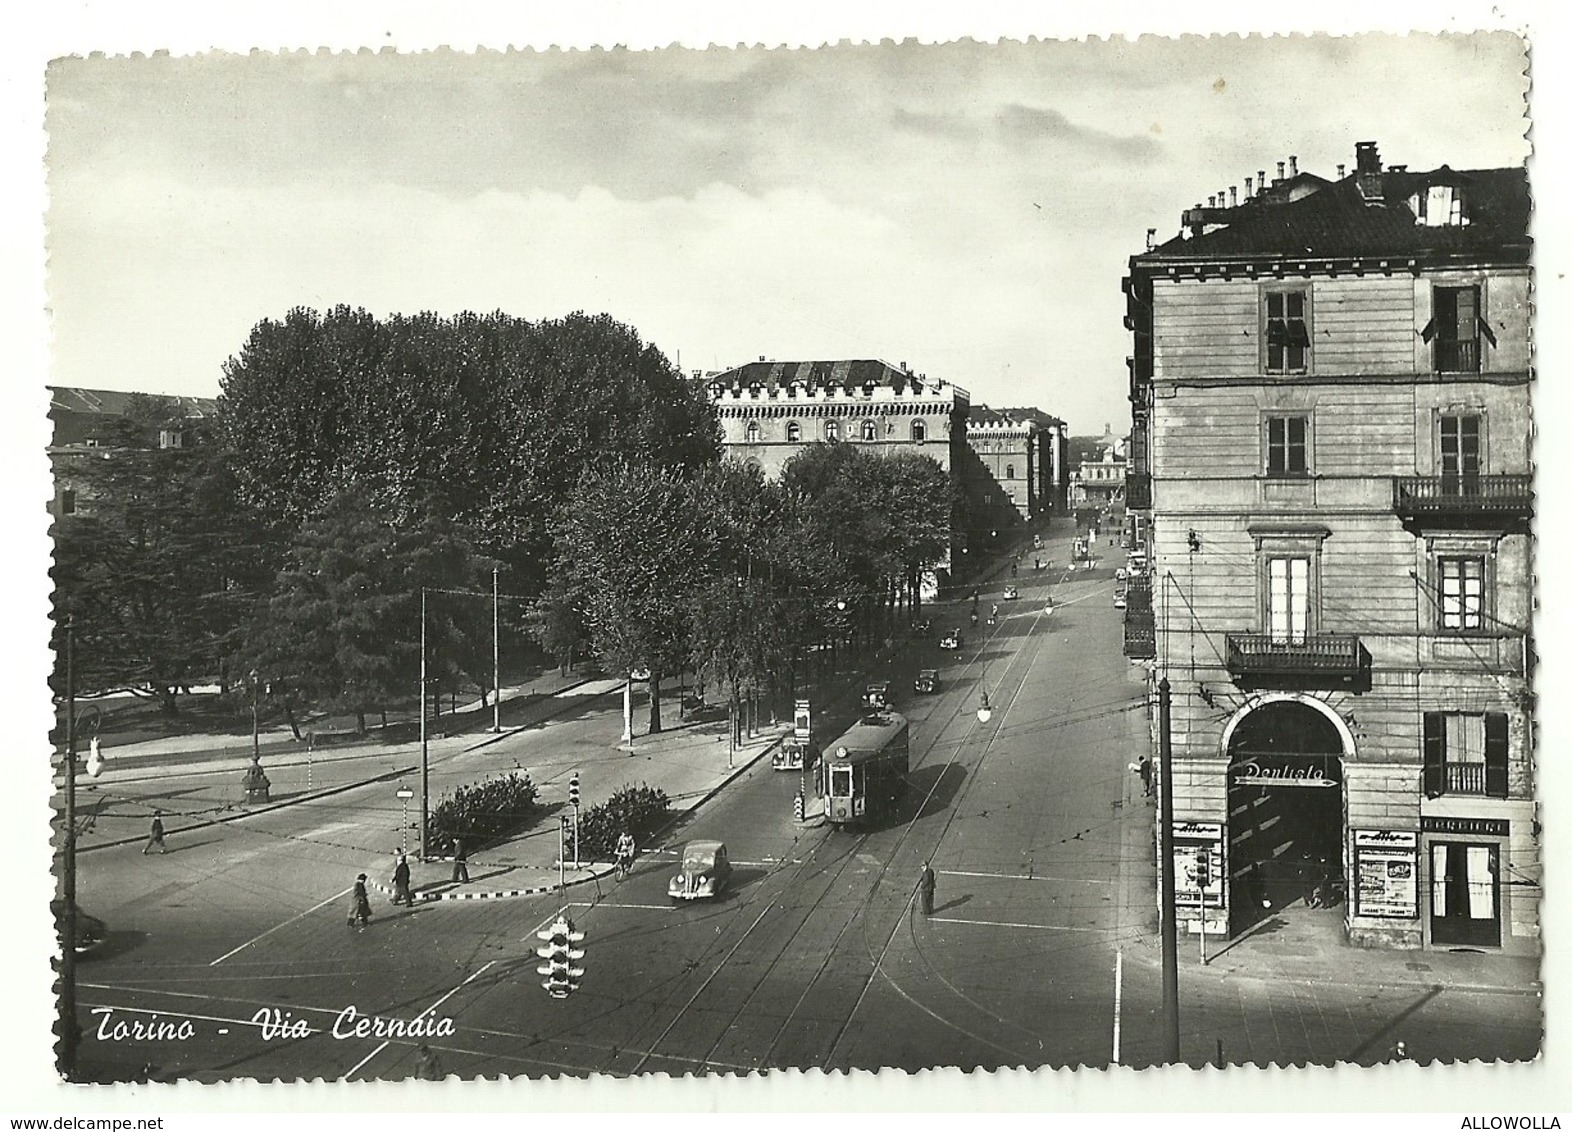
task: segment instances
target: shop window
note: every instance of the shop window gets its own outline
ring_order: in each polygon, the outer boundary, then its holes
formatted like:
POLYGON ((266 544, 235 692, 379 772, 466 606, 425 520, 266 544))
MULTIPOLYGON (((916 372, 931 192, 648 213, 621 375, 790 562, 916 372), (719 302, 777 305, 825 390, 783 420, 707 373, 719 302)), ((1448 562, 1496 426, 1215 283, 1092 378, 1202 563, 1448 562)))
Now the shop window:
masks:
POLYGON ((1423 720, 1424 794, 1433 798, 1448 794, 1476 795, 1505 798, 1507 794, 1508 718, 1504 713, 1470 713, 1426 712, 1423 720))
POLYGON ((1309 370, 1311 334, 1309 295, 1308 288, 1269 289, 1263 292, 1264 343, 1266 372, 1276 374, 1304 374, 1309 370))
POLYGON ((1307 414, 1277 415, 1265 417, 1265 441, 1266 451, 1265 470, 1267 476, 1285 478, 1307 476, 1310 470, 1310 422, 1307 414))

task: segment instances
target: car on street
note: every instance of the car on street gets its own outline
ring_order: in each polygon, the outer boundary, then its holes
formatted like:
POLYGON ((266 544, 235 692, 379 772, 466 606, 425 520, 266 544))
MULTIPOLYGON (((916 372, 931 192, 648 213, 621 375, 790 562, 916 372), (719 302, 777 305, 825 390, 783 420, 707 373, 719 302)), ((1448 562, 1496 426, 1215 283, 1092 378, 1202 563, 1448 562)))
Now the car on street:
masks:
POLYGON ((1016 586, 1012 584, 1005 587, 1002 595, 1003 599, 1009 600, 1018 598, 1018 590, 1016 586))
MULTIPOLYGON (((100 945, 108 936, 108 928, 103 920, 86 912, 78 905, 76 911, 75 953, 79 955, 86 954, 100 945)), ((63 934, 66 904, 63 898, 55 898, 50 905, 55 921, 58 933, 63 934)))
POLYGON ((1119 609, 1125 609, 1127 606, 1126 594, 1122 593, 1116 593, 1113 602, 1114 608, 1119 609))
POLYGON ((1128 576, 1128 570, 1124 567, 1117 567, 1114 573, 1114 578, 1116 582, 1122 582, 1126 580, 1128 576))
POLYGON ((932 627, 932 623, 930 619, 919 619, 913 621, 911 626, 912 636, 919 639, 928 637, 931 633, 932 627))
POLYGON ((668 883, 668 896, 675 900, 690 900, 716 897, 724 891, 731 878, 732 870, 724 842, 709 840, 690 841, 684 848, 679 871, 668 883))
POLYGON ((772 769, 780 771, 800 771, 812 767, 818 758, 818 751, 810 741, 788 737, 772 757, 772 769))
POLYGON ((958 629, 953 629, 946 634, 939 642, 939 648, 947 650, 957 650, 961 648, 963 640, 962 632, 958 629))
POLYGON ((914 692, 921 694, 930 694, 937 693, 940 688, 940 680, 936 669, 921 669, 914 681, 914 692))
POLYGON ((891 707, 890 686, 888 681, 881 680, 867 683, 862 700, 862 705, 865 710, 876 711, 881 711, 891 707))

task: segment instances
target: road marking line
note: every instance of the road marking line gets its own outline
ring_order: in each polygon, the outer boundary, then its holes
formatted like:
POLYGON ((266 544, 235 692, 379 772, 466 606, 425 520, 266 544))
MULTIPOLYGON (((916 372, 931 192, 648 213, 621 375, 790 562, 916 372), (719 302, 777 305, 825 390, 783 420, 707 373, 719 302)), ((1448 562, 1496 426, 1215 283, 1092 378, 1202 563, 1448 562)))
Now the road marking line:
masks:
POLYGON ((629 904, 605 902, 594 903, 588 902, 571 902, 568 906, 588 909, 605 908, 671 911, 675 910, 675 906, 669 905, 657 905, 629 904))
MULTIPOLYGON (((434 1011, 460 990, 495 964, 496 959, 486 963, 414 1018, 416 1022, 434 1011)), ((342 1079, 346 1081, 392 1043, 390 1039, 384 1041, 345 1074, 342 1079)))
POLYGON ((1113 884, 1117 882, 1106 878, 1088 878, 1051 876, 1043 874, 1010 874, 990 872, 975 872, 952 870, 938 870, 940 875, 986 878, 1023 880, 1101 884, 1113 884))
POLYGON ((347 888, 327 898, 307 910, 245 942, 209 963, 210 967, 215 966, 256 942, 278 930, 291 924, 330 903, 343 897, 353 890, 347 888))
POLYGON ((1100 933, 1105 933, 1114 929, 1099 927, 1056 925, 1048 925, 1014 922, 1004 922, 940 917, 929 917, 930 922, 1028 929, 1050 931, 1066 931, 1100 933))

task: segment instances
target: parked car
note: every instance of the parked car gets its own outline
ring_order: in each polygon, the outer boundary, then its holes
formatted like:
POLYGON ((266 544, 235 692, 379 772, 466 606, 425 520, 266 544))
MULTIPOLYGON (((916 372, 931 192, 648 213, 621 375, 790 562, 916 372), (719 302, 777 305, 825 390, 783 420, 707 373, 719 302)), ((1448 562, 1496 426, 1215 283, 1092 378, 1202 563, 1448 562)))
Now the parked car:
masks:
POLYGON ((963 637, 960 629, 953 629, 946 634, 939 642, 939 648, 947 650, 957 650, 962 647, 963 637))
POLYGON ((1114 578, 1116 582, 1122 582, 1126 580, 1128 576, 1128 570, 1124 567, 1119 567, 1115 569, 1114 578))
POLYGON ((914 692, 921 694, 930 694, 937 693, 940 688, 940 680, 936 669, 921 669, 914 681, 914 692))
POLYGON ((1005 587, 1002 595, 1003 599, 1009 600, 1018 598, 1018 590, 1015 585, 1011 584, 1005 587))
MULTIPOLYGON (((76 911, 76 923, 75 952, 79 955, 90 952, 102 943, 108 936, 108 928, 104 921, 88 913, 78 905, 76 911)), ((58 934, 64 932, 64 924, 65 902, 63 898, 57 898, 51 901, 51 910, 54 916, 58 934)))
POLYGON ((677 900, 690 900, 715 897, 723 892, 730 880, 732 871, 724 842, 706 840, 689 842, 684 849, 679 872, 668 883, 668 896, 677 900))
POLYGON ((1126 595, 1123 593, 1116 593, 1113 602, 1114 608, 1123 610, 1127 607, 1126 595))

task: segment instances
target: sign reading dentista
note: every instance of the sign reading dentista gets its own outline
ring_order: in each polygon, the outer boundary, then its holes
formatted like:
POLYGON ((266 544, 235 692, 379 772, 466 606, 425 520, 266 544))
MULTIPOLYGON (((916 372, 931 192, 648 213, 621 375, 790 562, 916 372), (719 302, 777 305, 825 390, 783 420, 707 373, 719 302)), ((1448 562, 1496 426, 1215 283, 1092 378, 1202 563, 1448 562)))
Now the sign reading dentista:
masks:
POLYGON ((1251 756, 1233 764, 1230 773, 1233 783, 1242 786, 1276 786, 1318 788, 1330 788, 1340 785, 1340 767, 1336 760, 1319 757, 1271 756, 1251 756))

